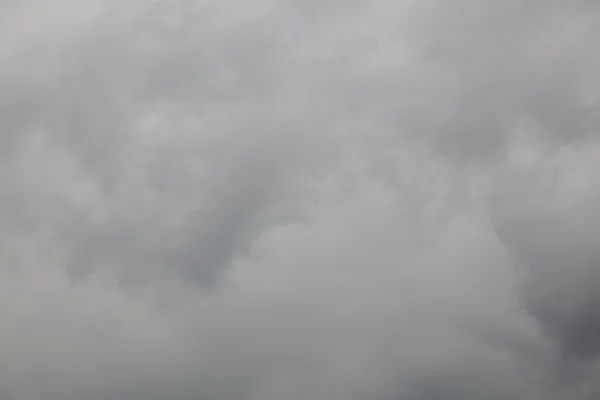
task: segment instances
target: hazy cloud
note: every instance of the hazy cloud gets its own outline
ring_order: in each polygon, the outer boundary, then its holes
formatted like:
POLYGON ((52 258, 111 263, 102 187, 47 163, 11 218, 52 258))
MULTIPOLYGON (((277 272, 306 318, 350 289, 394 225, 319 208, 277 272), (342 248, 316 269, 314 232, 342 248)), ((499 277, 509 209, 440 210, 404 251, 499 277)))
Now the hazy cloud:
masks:
POLYGON ((600 346, 600 253, 597 247, 600 188, 598 128, 600 89, 597 82, 600 9, 591 1, 377 1, 242 0, 213 1, 20 0, 0 3, 0 263, 0 322, 0 396, 9 400, 50 399, 383 399, 489 398, 493 399, 590 398, 597 396, 600 346))

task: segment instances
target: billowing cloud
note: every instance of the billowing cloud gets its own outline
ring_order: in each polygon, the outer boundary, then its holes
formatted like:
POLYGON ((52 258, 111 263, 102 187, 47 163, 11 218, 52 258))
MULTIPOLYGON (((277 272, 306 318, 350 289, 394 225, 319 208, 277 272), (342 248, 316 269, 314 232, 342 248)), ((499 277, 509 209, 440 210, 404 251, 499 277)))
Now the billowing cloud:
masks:
POLYGON ((0 238, 0 322, 0 396, 9 400, 62 399, 379 399, 383 400, 589 398, 597 397, 600 347, 600 278, 596 205, 600 194, 598 122, 597 44, 600 9, 590 1, 325 1, 294 0, 220 1, 19 0, 0 2, 0 238))

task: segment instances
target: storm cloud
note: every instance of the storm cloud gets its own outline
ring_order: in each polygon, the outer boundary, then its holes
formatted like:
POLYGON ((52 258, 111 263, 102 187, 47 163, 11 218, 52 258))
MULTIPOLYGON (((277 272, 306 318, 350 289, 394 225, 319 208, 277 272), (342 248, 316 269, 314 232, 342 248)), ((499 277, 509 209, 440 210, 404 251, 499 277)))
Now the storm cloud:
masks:
POLYGON ((0 359, 0 397, 7 400, 220 399, 336 399, 427 400, 442 399, 589 399, 600 394, 600 245, 600 201, 599 80, 600 9, 593 1, 492 0, 422 1, 204 0, 18 0, 0 2, 0 359))

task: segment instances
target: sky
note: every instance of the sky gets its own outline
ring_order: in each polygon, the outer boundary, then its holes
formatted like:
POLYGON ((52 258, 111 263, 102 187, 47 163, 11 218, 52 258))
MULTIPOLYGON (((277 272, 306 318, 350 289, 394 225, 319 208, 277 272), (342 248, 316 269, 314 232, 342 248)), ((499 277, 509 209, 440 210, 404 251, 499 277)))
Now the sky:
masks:
POLYGON ((586 400, 600 397, 600 159, 600 54, 600 4, 587 0, 220 0, 0 0, 0 397, 5 400, 312 400, 563 399, 586 400))

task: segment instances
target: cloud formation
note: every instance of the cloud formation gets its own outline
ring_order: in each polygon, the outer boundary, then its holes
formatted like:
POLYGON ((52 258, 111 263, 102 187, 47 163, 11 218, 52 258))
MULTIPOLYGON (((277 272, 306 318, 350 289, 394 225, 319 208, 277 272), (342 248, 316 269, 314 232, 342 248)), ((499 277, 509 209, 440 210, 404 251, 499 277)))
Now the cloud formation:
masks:
POLYGON ((600 174, 598 55, 595 49, 600 33, 600 9, 591 1, 416 1, 260 0, 256 1, 142 0, 18 0, 0 2, 0 238, 0 323, 0 396, 9 400, 70 399, 380 399, 384 400, 590 398, 598 395, 600 340, 600 253, 596 244, 600 174))

